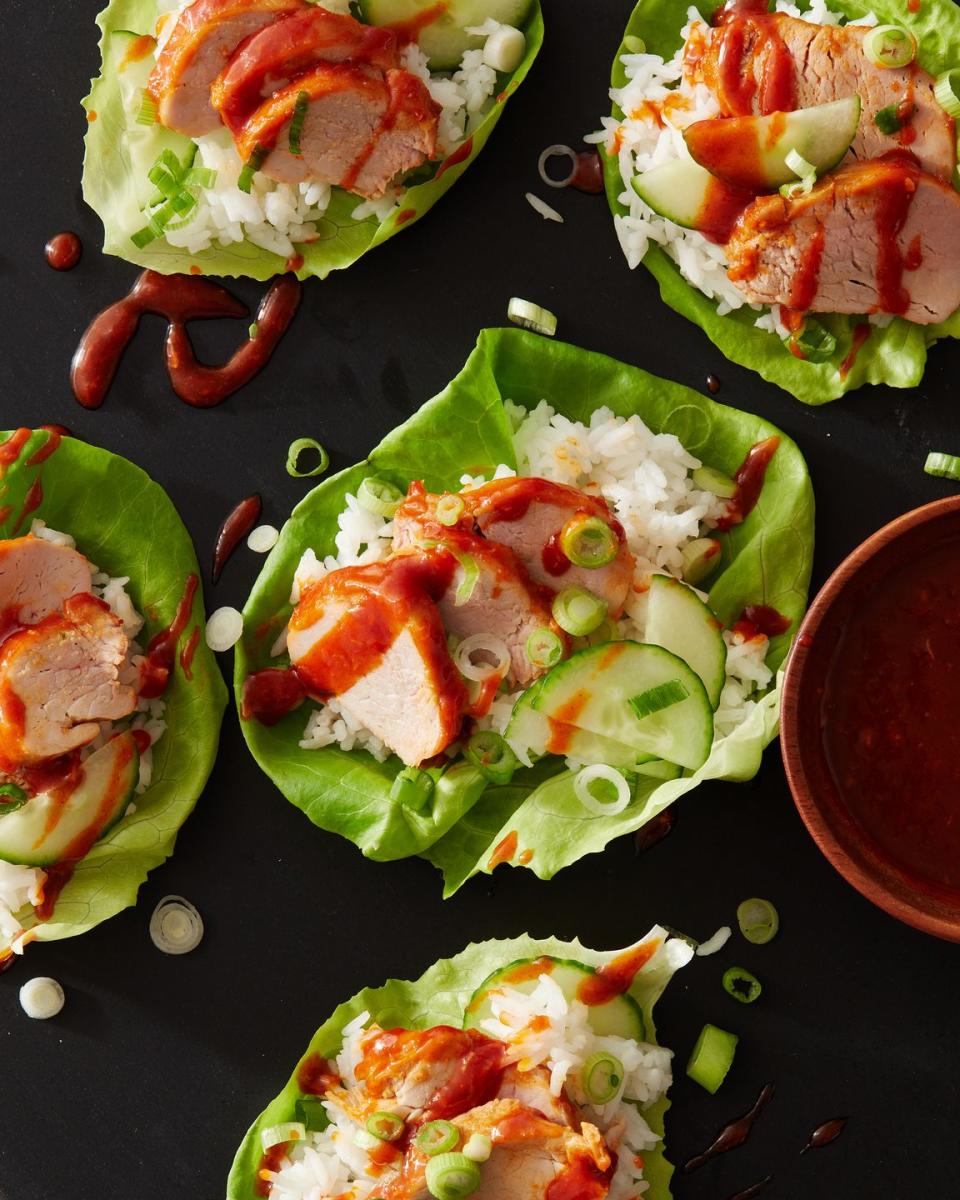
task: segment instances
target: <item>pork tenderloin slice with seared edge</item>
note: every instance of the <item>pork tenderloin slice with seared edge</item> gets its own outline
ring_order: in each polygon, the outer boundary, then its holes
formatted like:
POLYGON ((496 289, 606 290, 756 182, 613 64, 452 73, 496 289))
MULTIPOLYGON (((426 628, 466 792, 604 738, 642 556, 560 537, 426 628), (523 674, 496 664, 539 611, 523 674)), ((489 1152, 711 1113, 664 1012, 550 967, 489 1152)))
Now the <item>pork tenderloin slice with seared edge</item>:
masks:
POLYGON ((876 67, 862 50, 869 27, 861 25, 821 26, 783 14, 738 13, 735 9, 722 18, 722 23, 714 30, 700 64, 703 79, 719 101, 724 116, 744 115, 819 105, 859 93, 863 114, 847 159, 869 160, 908 142, 925 172, 950 180, 957 161, 955 123, 933 96, 935 80, 915 61, 903 68, 876 67), (875 116, 881 109, 904 105, 907 133, 886 134, 876 125, 875 116))
POLYGON ((366 25, 349 16, 333 13, 323 8, 310 7, 281 21, 274 22, 243 42, 211 88, 212 101, 227 127, 236 134, 263 101, 318 64, 351 61, 384 70, 397 66, 397 39, 390 30, 366 25))
POLYGON ((90 591, 92 577, 89 562, 77 550, 29 535, 21 538, 0 541, 0 635, 7 628, 17 625, 32 625, 58 610, 68 597, 90 591))
POLYGON ((845 166, 822 179, 809 194, 791 200, 778 195, 760 197, 745 210, 727 247, 730 277, 750 302, 771 305, 779 304, 796 311, 860 314, 876 312, 896 314, 922 325, 941 322, 960 306, 960 273, 955 266, 960 237, 960 194, 937 179, 920 171, 905 155, 845 166))
POLYGON ((307 8, 306 0, 195 0, 177 16, 175 27, 159 55, 145 89, 157 105, 158 119, 164 126, 193 138, 213 132, 222 122, 211 100, 211 86, 242 42, 277 20, 307 8))

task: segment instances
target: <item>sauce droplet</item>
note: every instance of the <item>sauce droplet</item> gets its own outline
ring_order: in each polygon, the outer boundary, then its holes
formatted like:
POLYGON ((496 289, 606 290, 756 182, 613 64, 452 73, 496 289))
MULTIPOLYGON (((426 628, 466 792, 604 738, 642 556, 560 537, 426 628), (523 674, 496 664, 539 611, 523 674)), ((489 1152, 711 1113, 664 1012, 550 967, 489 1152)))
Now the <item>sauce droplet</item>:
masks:
POLYGON ((603 192, 605 187, 604 183, 603 168, 598 150, 591 150, 577 153, 576 158, 576 167, 569 186, 587 194, 599 194, 603 192))
POLYGON ((44 249, 45 260, 52 269, 59 271, 68 271, 72 269, 79 263, 82 253, 82 244, 80 238, 73 232, 66 231, 57 234, 48 240, 44 249))
POLYGON ((838 1118, 827 1121, 816 1128, 810 1136, 801 1153, 805 1153, 811 1149, 821 1148, 834 1142, 842 1133, 847 1122, 847 1118, 838 1118))
POLYGON ((710 373, 706 379, 706 386, 711 394, 717 394, 721 387, 721 382, 714 374, 710 373))
POLYGON ((260 516, 262 505, 260 495, 255 493, 240 501, 223 521, 216 537, 213 560, 212 577, 214 584, 218 581, 223 568, 241 540, 249 534, 256 524, 260 516))
POLYGON ((664 839, 671 833, 676 821, 676 814, 674 808, 670 807, 655 816, 637 831, 635 838, 635 846, 638 853, 645 852, 664 839))
POLYGON ((729 1200, 753 1200, 772 1181, 773 1175, 768 1175, 754 1184, 743 1190, 729 1197, 729 1200))
POLYGON ((767 1083, 763 1088, 753 1106, 748 1113, 726 1125, 706 1150, 688 1161, 683 1168, 683 1173, 688 1174, 698 1169, 713 1158, 743 1145, 747 1140, 758 1117, 774 1095, 776 1089, 772 1083, 767 1083))

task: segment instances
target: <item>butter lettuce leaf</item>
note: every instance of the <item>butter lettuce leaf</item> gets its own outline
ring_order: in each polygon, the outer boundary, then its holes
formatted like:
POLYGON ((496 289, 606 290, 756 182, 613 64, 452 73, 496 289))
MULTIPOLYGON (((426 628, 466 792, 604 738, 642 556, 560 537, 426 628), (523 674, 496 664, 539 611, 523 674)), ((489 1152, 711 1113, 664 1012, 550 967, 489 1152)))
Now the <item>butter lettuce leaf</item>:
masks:
MULTIPOLYGON (((464 368, 448 387, 384 440, 364 462, 321 483, 295 508, 251 593, 244 611, 246 633, 236 652, 235 677, 237 696, 249 671, 283 662, 269 652, 291 611, 289 596, 295 568, 308 547, 321 556, 331 553, 344 498, 368 474, 380 474, 401 488, 422 477, 431 490, 456 489, 462 473, 489 475, 499 463, 516 466, 510 426, 503 403, 508 399, 531 410, 544 398, 568 418, 584 421, 603 404, 624 417, 636 413, 655 431, 673 433, 697 458, 732 475, 754 444, 779 432, 761 418, 720 404, 700 394, 604 356, 518 330, 484 330, 464 368)), ((434 773, 438 784, 427 805, 415 812, 389 796, 401 763, 395 757, 380 765, 367 752, 300 748, 308 711, 304 706, 272 728, 244 720, 243 733, 255 757, 280 790, 321 828, 349 838, 369 857, 383 861, 422 853, 444 873, 447 896, 472 875, 487 870, 497 844, 513 830, 518 833, 518 851, 531 850, 529 867, 544 879, 623 833, 633 831, 704 778, 751 778, 778 726, 779 692, 775 688, 734 736, 720 743, 697 775, 670 782, 644 780, 629 808, 617 817, 595 817, 574 803, 570 778, 559 758, 516 773, 508 787, 489 787, 467 762, 434 773)), ((805 607, 813 553, 813 495, 804 460, 795 444, 782 434, 756 507, 744 522, 723 535, 722 568, 711 583, 710 602, 723 622, 732 623, 747 604, 768 604, 791 619, 790 631, 772 640, 767 664, 780 668, 805 607)))
MULTIPOLYGON (((818 314, 816 318, 836 336, 837 348, 831 359, 820 364, 797 359, 776 335, 756 328, 757 311, 746 307, 719 317, 716 304, 683 278, 676 264, 659 246, 651 245, 642 263, 657 280, 663 302, 699 326, 726 358, 752 370, 811 406, 827 403, 865 384, 883 384, 899 388, 915 388, 923 379, 929 347, 942 338, 960 336, 960 311, 939 325, 923 326, 896 317, 885 327, 872 326, 869 338, 857 351, 848 370, 841 368, 853 348, 853 327, 865 318, 818 314)), ((833 0, 828 6, 854 20, 874 11, 880 22, 909 27, 919 39, 918 62, 934 76, 960 63, 960 18, 956 5, 945 0, 925 0, 916 14, 897 0, 880 0, 875 4, 833 0)), ((623 37, 642 37, 649 52, 670 59, 681 44, 680 32, 687 21, 688 0, 638 0, 623 37)), ((617 158, 603 153, 607 197, 614 215, 628 212, 619 199, 624 190, 617 158)), ((627 83, 620 55, 627 52, 625 41, 616 53, 610 83, 618 89, 627 83)), ((709 22, 714 6, 702 2, 695 5, 709 22)), ((615 106, 614 117, 623 116, 615 106)))
MULTIPOLYGON (((330 1060, 340 1051, 345 1026, 365 1012, 382 1027, 424 1029, 440 1024, 461 1027, 470 997, 491 973, 517 960, 547 955, 599 967, 616 956, 617 951, 597 952, 574 942, 523 937, 472 944, 455 957, 437 962, 417 981, 390 980, 381 987, 365 989, 339 1007, 318 1030, 284 1088, 251 1126, 235 1157, 227 1185, 227 1200, 254 1200, 260 1194, 255 1186, 262 1155, 261 1133, 272 1126, 301 1119, 298 1103, 302 1096, 297 1080, 298 1069, 315 1055, 330 1060)), ((636 976, 629 992, 642 1009, 647 1040, 656 1041, 653 1008, 675 972, 677 959, 659 952, 636 976)), ((655 1150, 644 1153, 645 1175, 651 1186, 644 1194, 647 1200, 669 1200, 673 1168, 665 1157, 662 1141, 655 1150)), ((647 1122, 662 1138, 669 1101, 664 1099, 642 1112, 647 1122)))
MULTIPOLYGON (((224 247, 217 245, 193 254, 159 239, 138 250, 130 236, 145 225, 142 210, 156 190, 146 174, 162 150, 170 149, 182 159, 192 142, 156 124, 145 126, 137 123, 142 90, 154 62, 153 53, 138 57, 137 39, 154 34, 158 15, 156 0, 112 0, 96 19, 101 31, 101 70, 83 104, 88 116, 82 185, 84 198, 104 224, 104 252, 162 273, 189 272, 192 268, 209 275, 266 280, 288 269, 287 259, 247 240, 224 247)), ((363 199, 336 187, 324 217, 317 225, 317 240, 296 247, 304 262, 296 272, 299 278, 326 277, 331 271, 346 268, 371 249, 418 220, 458 180, 485 145, 503 111, 505 103, 524 80, 543 42, 543 22, 539 0, 534 0, 524 30, 527 39, 525 57, 514 73, 498 77, 496 102, 468 139, 443 162, 436 164, 431 177, 406 189, 402 205, 382 221, 373 216, 358 220, 351 215, 363 199)))
MULTIPOLYGON (((200 573, 191 539, 166 492, 131 461, 68 436, 46 460, 30 463, 47 444, 51 434, 36 429, 13 462, 3 470, 0 539, 23 535, 34 517, 75 538, 77 547, 99 570, 115 577, 128 576, 127 592, 147 623, 139 638, 143 644, 172 621, 189 575, 200 573), (40 504, 21 521, 25 501, 42 493, 40 504)), ((153 777, 145 793, 135 796, 135 811, 124 816, 76 867, 57 901, 50 920, 32 926, 32 937, 43 942, 78 935, 135 903, 138 890, 150 871, 171 855, 178 830, 192 811, 212 769, 228 694, 213 655, 204 643, 204 601, 199 589, 180 646, 198 629, 200 635, 188 677, 178 663, 164 695, 167 730, 153 748, 153 777)))

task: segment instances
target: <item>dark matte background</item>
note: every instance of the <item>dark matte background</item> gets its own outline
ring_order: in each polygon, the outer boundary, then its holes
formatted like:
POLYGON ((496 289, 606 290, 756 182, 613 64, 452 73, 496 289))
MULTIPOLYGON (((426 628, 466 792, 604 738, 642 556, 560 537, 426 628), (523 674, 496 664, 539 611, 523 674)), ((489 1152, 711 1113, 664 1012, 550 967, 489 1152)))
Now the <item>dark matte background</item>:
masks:
MULTIPOLYGON (((775 747, 753 784, 708 784, 679 804, 676 831, 641 858, 627 839, 544 884, 527 871, 500 869, 442 903, 439 876, 425 861, 371 864, 346 842, 317 830, 270 785, 246 751, 233 710, 226 715, 219 761, 199 806, 181 833, 175 857, 144 884, 139 904, 81 939, 31 947, 26 961, 0 979, 0 1200, 214 1200, 222 1195, 231 1157, 247 1125, 281 1086, 315 1027, 360 986, 420 972, 473 939, 530 933, 575 936, 598 948, 627 944, 659 920, 704 939, 750 894, 772 897, 782 914, 782 933, 770 947, 749 947, 738 935, 722 955, 697 961, 675 981, 658 1013, 661 1040, 677 1050, 679 1068, 667 1130, 672 1159, 681 1163, 748 1106, 768 1079, 778 1091, 746 1147, 677 1182, 679 1200, 721 1200, 772 1171, 767 1196, 931 1200, 956 1195, 958 950, 893 922, 847 886, 819 854, 794 811, 775 747), (163 957, 148 940, 148 915, 166 893, 186 894, 206 918, 206 940, 190 957, 163 957), (719 1096, 710 1097, 682 1075, 692 1041, 706 1019, 742 1034, 736 1063, 719 1096), (67 1007, 55 1022, 30 1022, 18 1007, 17 988, 32 974, 53 974, 66 987, 67 1007), (747 1009, 724 994, 719 977, 731 962, 751 968, 764 982, 763 999, 747 1009), (798 1157, 813 1126, 833 1116, 850 1116, 845 1135, 828 1149, 798 1157)), ((723 381, 719 400, 757 411, 796 438, 808 457, 819 502, 816 584, 865 536, 890 518, 946 489, 921 471, 926 450, 960 448, 955 406, 958 347, 935 348, 923 387, 911 393, 870 388, 818 411, 724 361, 700 332, 663 306, 648 275, 626 270, 603 198, 550 193, 566 224, 543 223, 524 202, 542 146, 579 138, 607 108, 605 79, 630 7, 628 0, 546 0, 548 32, 543 54, 477 164, 426 219, 338 276, 305 285, 302 310, 271 365, 253 384, 213 411, 194 411, 176 400, 161 369, 161 322, 147 317, 103 409, 86 412, 73 401, 67 377, 71 353, 89 318, 130 286, 135 268, 99 254, 100 226, 79 195, 84 119, 78 103, 97 64, 96 0, 5 0, 0 267, 0 428, 55 421, 139 463, 169 490, 207 564, 218 523, 240 497, 260 490, 267 519, 279 525, 309 485, 284 474, 285 449, 294 437, 310 433, 328 446, 336 469, 355 461, 457 373, 482 326, 501 323, 511 294, 532 298, 558 313, 561 336, 701 389, 711 370, 723 381), (42 260, 45 239, 65 227, 81 233, 86 253, 77 271, 58 276, 42 260)), ((242 602, 261 561, 243 547, 214 589, 205 575, 207 606, 242 602)), ((225 323, 192 327, 200 352, 221 360, 237 342, 238 328, 225 323)), ((235 289, 254 305, 262 289, 242 283, 235 289)))

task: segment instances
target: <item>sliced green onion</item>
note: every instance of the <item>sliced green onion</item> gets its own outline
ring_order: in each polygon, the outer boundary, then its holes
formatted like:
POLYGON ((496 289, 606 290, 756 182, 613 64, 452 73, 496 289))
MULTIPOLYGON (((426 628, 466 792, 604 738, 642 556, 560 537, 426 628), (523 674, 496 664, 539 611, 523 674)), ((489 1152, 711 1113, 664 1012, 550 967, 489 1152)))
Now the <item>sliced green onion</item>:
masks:
POLYGON ((438 1200, 463 1200, 477 1190, 481 1182, 481 1172, 476 1163, 462 1154, 450 1153, 437 1155, 426 1165, 426 1181, 428 1192, 438 1200))
POLYGON ((578 514, 564 524, 560 534, 560 547, 568 559, 576 566, 593 569, 608 565, 616 558, 619 548, 618 538, 608 524, 598 517, 578 514))
POLYGON ((259 325, 255 322, 249 325, 248 330, 248 338, 253 341, 259 334, 259 325))
POLYGON ((468 1140, 464 1146, 462 1152, 466 1157, 478 1163, 487 1161, 491 1156, 493 1145, 491 1137, 485 1134, 475 1133, 468 1140))
POLYGON ((471 636, 458 643, 453 655, 454 661, 461 674, 469 680, 482 683, 494 676, 504 677, 509 669, 511 661, 510 651, 502 639, 491 634, 478 633, 471 636), (477 654, 483 654, 494 661, 475 662, 473 656, 477 654))
POLYGON ((784 342, 799 350, 805 360, 814 363, 824 362, 830 359, 836 351, 837 345, 836 337, 816 319, 807 317, 800 335, 789 335, 784 342))
POLYGON ((610 1053, 601 1051, 594 1054, 588 1058, 581 1069, 580 1078, 582 1089, 588 1100, 595 1105, 604 1105, 614 1099, 619 1092, 624 1080, 624 1069, 622 1061, 610 1053))
POLYGON ((32 1019, 46 1020, 55 1017, 63 1008, 65 1001, 64 990, 58 981, 49 977, 35 977, 23 984, 19 993, 20 1004, 26 1015, 32 1019))
POLYGON ((542 628, 535 631, 528 637, 525 647, 525 653, 531 664, 539 668, 548 669, 557 664, 563 656, 564 647, 562 639, 552 629, 542 628))
POLYGON ((213 188, 217 180, 217 171, 211 168, 199 167, 194 167, 185 172, 183 179, 184 186, 205 189, 213 188))
POLYGON ((960 481, 960 457, 940 452, 931 452, 927 456, 924 467, 926 473, 933 476, 948 478, 960 481))
POLYGON ((156 123, 158 114, 155 101, 144 91, 141 96, 140 104, 135 119, 137 124, 147 126, 151 126, 156 123))
POLYGON ((301 133, 310 102, 309 94, 302 89, 298 93, 288 134, 288 147, 291 154, 299 157, 301 153, 301 133))
POLYGON ((370 1116, 365 1123, 365 1127, 368 1133, 381 1141, 393 1142, 402 1137, 405 1129, 405 1121, 400 1115, 387 1111, 379 1111, 370 1116))
POLYGON ((918 42, 912 32, 902 27, 888 24, 879 26, 869 30, 863 39, 863 50, 868 59, 876 66, 883 68, 901 68, 912 62, 916 56, 918 42))
POLYGON ((472 596, 480 576, 480 567, 475 557, 468 553, 452 549, 451 551, 457 559, 464 574, 457 587, 454 598, 454 605, 459 607, 469 602, 472 596))
POLYGON ((715 469, 708 466, 702 466, 697 468, 692 472, 691 479, 694 485, 699 489, 724 499, 731 499, 737 494, 737 485, 734 479, 715 469))
POLYGON ((816 174, 816 168, 795 149, 791 149, 785 156, 785 165, 801 179, 816 174))
POLYGON ((724 989, 737 1000, 745 1004, 753 1003, 760 995, 763 987, 753 974, 740 967, 731 967, 724 973, 722 981, 724 989))
POLYGON ((261 1142, 263 1150, 266 1151, 277 1145, 304 1139, 307 1131, 305 1125, 299 1122, 288 1122, 272 1126, 261 1131, 261 1142))
POLYGON ((192 211, 198 202, 196 196, 192 193, 188 191, 181 191, 170 198, 170 204, 174 212, 181 217, 192 211))
POLYGON ((698 538, 689 543, 681 550, 683 580, 694 585, 703 581, 720 563, 721 542, 714 538, 698 538))
POLYGON ((464 513, 465 505, 462 496, 451 494, 447 494, 439 498, 436 505, 436 516, 440 523, 447 527, 455 526, 464 513))
POLYGON ((641 37, 633 35, 629 35, 624 38, 624 46, 627 51, 632 54, 641 54, 646 52, 646 43, 641 37))
POLYGON ((179 162, 177 166, 177 173, 173 174, 166 166, 158 161, 147 172, 148 178, 157 188, 163 196, 169 198, 179 193, 182 186, 180 178, 179 162))
POLYGON ((511 322, 523 328, 551 337, 555 335, 557 328, 557 318, 552 312, 533 303, 519 298, 515 297, 510 299, 507 312, 508 318, 511 322))
POLYGON ((688 697, 689 693, 684 683, 679 679, 673 679, 646 690, 628 700, 629 706, 640 720, 681 702, 688 697))
POLYGON ((593 815, 602 816, 618 815, 628 807, 631 799, 631 789, 624 775, 616 769, 604 764, 595 764, 582 768, 575 777, 573 783, 575 795, 583 807, 593 815), (597 794, 596 784, 604 785, 602 790, 609 795, 612 787, 613 795, 610 800, 600 798, 597 794))
POLYGON ((323 446, 313 438, 303 437, 292 442, 288 450, 286 465, 287 474, 299 478, 316 476, 326 471, 329 466, 329 457, 323 446), (315 452, 319 457, 319 461, 310 469, 303 469, 300 463, 301 455, 306 452, 315 452))
POLYGON ((0 815, 6 815, 18 809, 24 805, 28 798, 26 791, 15 784, 9 783, 0 784, 0 815))
POLYGON ((788 199, 793 199, 811 192, 816 182, 816 175, 810 175, 805 177, 798 182, 783 184, 779 189, 780 194, 788 199))
POLYGON ((937 79, 934 89, 935 98, 943 109, 953 118, 960 118, 960 68, 953 68, 942 73, 937 79))
POLYGON ((362 479, 357 494, 358 504, 367 511, 385 517, 392 517, 403 500, 403 493, 397 488, 385 480, 373 476, 362 479))
POLYGON ((892 104, 877 111, 874 117, 874 122, 883 134, 891 135, 897 132, 902 128, 903 122, 900 115, 900 104, 892 104))
POLYGON ((515 754, 504 738, 493 730, 485 730, 474 733, 469 740, 464 750, 464 755, 480 772, 483 776, 496 785, 504 785, 510 781, 519 764, 515 754))
POLYGON ((419 811, 427 804, 434 790, 434 779, 428 772, 415 767, 406 767, 398 773, 390 789, 390 799, 413 811, 419 811))
POLYGON ((137 249, 141 249, 156 240, 157 236, 149 225, 142 228, 131 235, 131 241, 137 249))
POLYGON ((702 1029, 695 1045, 686 1069, 686 1074, 711 1094, 715 1094, 724 1080, 733 1062, 738 1041, 738 1037, 711 1024, 705 1024, 702 1029))
POLYGON ((456 1126, 445 1120, 436 1120, 427 1123, 418 1132, 415 1140, 418 1148, 427 1156, 444 1155, 453 1150, 460 1144, 460 1133, 456 1126))
POLYGON ((737 909, 737 920, 742 934, 752 944, 765 944, 774 938, 779 928, 779 916, 775 907, 767 900, 760 898, 751 898, 742 902, 737 909))
POLYGON ((268 149, 258 144, 252 152, 250 157, 244 165, 237 182, 237 186, 242 192, 250 193, 254 176, 260 169, 268 153, 268 149))
POLYGON ((195 906, 183 897, 172 895, 163 898, 157 905, 150 919, 149 932, 153 944, 163 953, 173 955, 188 954, 199 945, 203 937, 204 929, 202 918, 195 906))
POLYGON ((572 587, 561 592, 554 599, 552 605, 552 615, 559 626, 566 632, 574 636, 585 636, 597 629, 607 616, 608 603, 583 587, 572 587))

